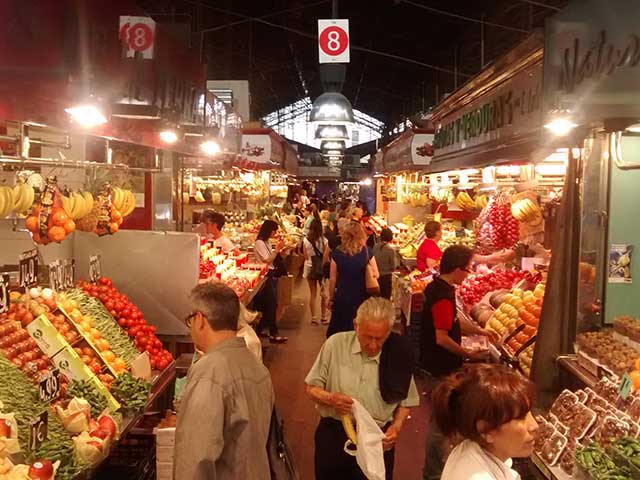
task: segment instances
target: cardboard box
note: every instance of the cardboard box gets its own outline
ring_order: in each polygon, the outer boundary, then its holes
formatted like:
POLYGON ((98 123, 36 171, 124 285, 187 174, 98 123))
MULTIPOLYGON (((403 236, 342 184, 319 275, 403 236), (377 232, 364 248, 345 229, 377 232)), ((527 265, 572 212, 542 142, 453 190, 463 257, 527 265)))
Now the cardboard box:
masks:
POLYGON ((65 340, 44 314, 39 316, 32 322, 25 327, 31 337, 35 340, 39 347, 47 356, 52 357, 58 353, 68 345, 65 340))
POLYGON ((171 427, 167 428, 155 428, 154 432, 156 436, 156 445, 163 446, 175 446, 175 427, 171 427))
POLYGON ((173 463, 175 454, 175 446, 170 446, 156 445, 156 458, 157 462, 173 463))

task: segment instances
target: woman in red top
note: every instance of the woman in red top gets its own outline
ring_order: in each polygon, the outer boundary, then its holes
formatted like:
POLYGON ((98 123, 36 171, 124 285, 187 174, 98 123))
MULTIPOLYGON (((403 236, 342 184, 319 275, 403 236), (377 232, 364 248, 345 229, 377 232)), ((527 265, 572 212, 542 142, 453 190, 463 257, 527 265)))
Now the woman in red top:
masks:
POLYGON ((431 221, 426 223, 424 230, 426 235, 426 238, 418 249, 417 256, 417 263, 416 268, 423 272, 430 269, 436 268, 439 264, 443 253, 436 243, 442 238, 442 233, 441 224, 435 221, 431 221))

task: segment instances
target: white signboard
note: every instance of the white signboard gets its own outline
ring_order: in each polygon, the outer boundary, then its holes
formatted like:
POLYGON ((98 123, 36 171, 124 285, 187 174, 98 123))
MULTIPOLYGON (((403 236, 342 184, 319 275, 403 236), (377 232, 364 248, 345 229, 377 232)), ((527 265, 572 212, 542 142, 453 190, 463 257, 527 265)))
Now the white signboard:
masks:
POLYGON ((430 165, 434 155, 433 147, 434 135, 432 134, 415 134, 412 139, 412 145, 411 147, 412 153, 411 157, 414 165, 419 165, 426 166, 430 165))
POLYGON ((126 54, 127 58, 134 57, 136 52, 141 52, 143 59, 152 59, 154 52, 154 46, 156 31, 156 23, 151 17, 127 16, 120 16, 119 37, 121 41, 125 43, 128 47, 126 54))
POLYGON ((319 63, 350 63, 349 27, 349 23, 348 19, 332 19, 328 20, 318 20, 319 63))
POLYGON ((270 135, 262 134, 247 134, 242 135, 241 154, 249 161, 261 164, 266 164, 270 163, 272 152, 272 145, 270 135))

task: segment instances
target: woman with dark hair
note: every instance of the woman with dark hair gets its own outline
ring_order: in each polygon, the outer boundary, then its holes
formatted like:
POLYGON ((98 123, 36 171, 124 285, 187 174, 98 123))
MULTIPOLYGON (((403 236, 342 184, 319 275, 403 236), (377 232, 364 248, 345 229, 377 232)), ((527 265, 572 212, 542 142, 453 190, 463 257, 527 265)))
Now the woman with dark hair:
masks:
POLYGON ((257 262, 269 265, 266 281, 262 288, 256 295, 253 301, 253 308, 262 314, 260 321, 257 327, 257 331, 260 336, 266 336, 262 330, 269 329, 268 335, 271 343, 284 343, 289 339, 286 337, 279 336, 277 325, 277 284, 276 269, 274 262, 283 249, 283 242, 278 242, 274 248, 270 244, 270 239, 274 238, 278 229, 278 224, 272 220, 265 220, 260 228, 254 248, 254 255, 257 262))
POLYGON ((305 236, 308 235, 311 222, 315 219, 321 219, 318 212, 317 205, 313 204, 309 204, 304 207, 304 211, 305 220, 303 229, 303 233, 305 236))
POLYGON ((390 243, 393 239, 393 232, 388 228, 384 228, 380 234, 380 242, 375 245, 373 251, 377 264, 380 277, 379 276, 380 295, 387 299, 391 299, 392 287, 392 273, 397 267, 395 251, 390 247, 390 243))
POLYGON ((529 457, 532 453, 537 424, 531 412, 535 397, 535 386, 526 378, 506 366, 482 364, 470 365, 445 379, 432 394, 433 414, 442 433, 448 437, 462 440, 451 452, 446 462, 441 479, 446 480, 472 479, 477 480, 517 480, 521 478, 512 468, 512 458, 529 457))
POLYGON ((316 304, 318 289, 319 285, 321 288, 320 302, 321 304, 321 320, 323 324, 328 322, 327 306, 323 294, 322 286, 324 270, 324 260, 327 256, 328 242, 323 233, 322 222, 318 219, 314 218, 310 225, 309 232, 303 242, 303 248, 305 261, 303 272, 303 278, 307 279, 310 290, 310 297, 309 301, 312 325, 318 325, 316 304))
POLYGON ((425 224, 424 230, 426 238, 419 247, 416 260, 416 268, 423 272, 437 268, 439 266, 442 256, 442 252, 437 244, 442 237, 442 232, 441 223, 434 221, 430 221, 425 224))

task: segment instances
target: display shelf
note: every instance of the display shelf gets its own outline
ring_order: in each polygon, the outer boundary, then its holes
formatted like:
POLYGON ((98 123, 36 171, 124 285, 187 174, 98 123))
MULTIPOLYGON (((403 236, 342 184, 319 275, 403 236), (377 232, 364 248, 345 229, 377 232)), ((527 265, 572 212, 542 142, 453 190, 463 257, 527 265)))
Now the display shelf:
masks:
POLYGON ((538 472, 541 476, 540 478, 545 478, 548 480, 569 480, 576 477, 567 475, 561 468, 557 467, 551 467, 546 464, 535 452, 530 458, 531 462, 536 468, 538 472))
POLYGON ((597 382, 598 378, 580 366, 578 362, 577 355, 567 355, 565 356, 561 356, 556 359, 558 365, 566 371, 571 374, 587 386, 593 388, 597 382))

